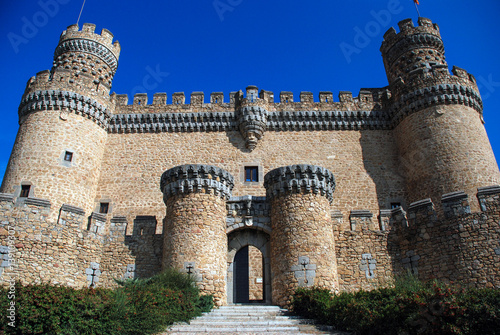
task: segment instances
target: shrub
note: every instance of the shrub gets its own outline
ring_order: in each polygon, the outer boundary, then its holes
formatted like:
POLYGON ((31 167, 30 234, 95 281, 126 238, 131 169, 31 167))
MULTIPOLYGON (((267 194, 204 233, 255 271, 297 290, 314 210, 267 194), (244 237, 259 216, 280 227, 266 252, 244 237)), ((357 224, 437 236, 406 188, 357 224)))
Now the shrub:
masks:
MULTIPOLYGON (((8 326, 7 322, 2 322, 3 331, 8 334, 105 334, 108 328, 113 328, 115 322, 111 318, 111 308, 113 301, 111 290, 101 289, 86 289, 76 290, 71 288, 59 286, 51 286, 47 284, 23 286, 17 283, 15 301, 15 328, 8 326)), ((2 296, 7 296, 3 290, 2 296)))
MULTIPOLYGON (((50 334, 107 335, 129 334, 133 335, 152 334, 162 331, 169 325, 177 321, 186 321, 213 307, 213 296, 201 296, 193 278, 174 270, 168 270, 151 278, 120 281, 121 287, 114 289, 76 289, 60 286, 51 286, 47 284, 22 286, 17 282, 15 299, 16 313, 16 328, 9 327, 6 313, 0 313, 0 334, 50 334)), ((10 303, 5 289, 0 289, 0 308, 5 311, 10 303)))
POLYGON ((298 288, 292 300, 292 312, 305 317, 317 319, 319 322, 333 326, 340 330, 351 331, 357 334, 490 334, 497 333, 500 328, 500 290, 491 289, 473 290, 462 290, 436 282, 432 282, 425 284, 418 281, 414 278, 409 277, 397 280, 393 288, 383 288, 367 292, 363 291, 352 293, 345 292, 337 295, 332 294, 327 290, 316 288, 308 289, 298 288))
POLYGON ((316 319, 320 322, 327 323, 328 317, 328 312, 332 299, 332 295, 328 289, 316 288, 304 289, 306 288, 298 288, 292 298, 292 312, 298 315, 308 318, 316 319))

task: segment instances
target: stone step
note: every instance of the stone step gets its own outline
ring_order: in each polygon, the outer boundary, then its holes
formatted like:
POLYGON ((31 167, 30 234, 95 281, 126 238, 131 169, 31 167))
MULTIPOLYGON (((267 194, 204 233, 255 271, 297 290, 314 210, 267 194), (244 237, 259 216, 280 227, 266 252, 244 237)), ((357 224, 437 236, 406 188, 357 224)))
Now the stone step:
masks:
MULTIPOLYGON (((165 335, 196 335, 200 334, 217 335, 232 335, 236 334, 241 335, 251 335, 260 334, 252 331, 250 332, 237 332, 235 333, 234 331, 226 332, 217 331, 215 332, 204 332, 200 333, 190 332, 173 332, 165 333, 165 335)), ((262 332, 262 334, 271 335, 281 335, 292 334, 311 335, 315 335, 318 333, 306 333, 299 331, 290 332, 286 331, 287 332, 262 332)))
POLYGON ((277 306, 262 305, 258 306, 254 305, 250 306, 246 305, 233 305, 231 306, 224 306, 214 310, 186 323, 178 323, 171 326, 165 334, 180 334, 184 335, 191 334, 195 335, 198 334, 309 334, 313 335, 320 334, 334 334, 319 329, 315 326, 313 320, 303 319, 299 317, 287 315, 287 311, 277 306))
POLYGON ((197 319, 190 322, 190 325, 197 325, 218 326, 223 325, 246 326, 277 326, 282 325, 284 326, 289 325, 293 325, 302 324, 301 320, 259 320, 255 321, 251 320, 246 321, 244 320, 199 320, 197 319))
POLYGON ((245 332, 256 332, 260 333, 267 332, 285 332, 289 333, 294 332, 299 332, 300 328, 296 326, 285 327, 281 326, 271 327, 273 326, 263 327, 243 327, 245 326, 237 327, 208 327, 206 326, 202 327, 198 326, 190 327, 177 327, 175 326, 170 329, 171 332, 186 333, 191 332, 195 333, 210 332, 230 332, 234 333, 245 332))

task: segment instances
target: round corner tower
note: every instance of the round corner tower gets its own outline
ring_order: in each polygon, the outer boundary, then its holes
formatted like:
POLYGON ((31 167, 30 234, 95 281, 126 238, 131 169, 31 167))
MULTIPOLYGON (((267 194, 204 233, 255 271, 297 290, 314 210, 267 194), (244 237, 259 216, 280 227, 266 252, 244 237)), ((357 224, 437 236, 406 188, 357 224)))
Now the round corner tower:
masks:
POLYGON ((226 203, 230 196, 234 185, 233 176, 223 169, 214 166, 193 164, 178 166, 164 172, 161 178, 161 188, 166 206, 164 245, 162 267, 180 269, 185 272, 194 275, 202 292, 209 294, 213 294, 216 305, 226 305, 227 294, 226 289, 227 263, 227 253, 228 247, 226 229, 226 218, 227 214, 226 203))
POLYGON ((293 165, 275 169, 266 174, 264 184, 267 196, 271 205, 271 246, 272 298, 273 303, 285 307, 290 305, 291 298, 296 288, 316 286, 334 290, 338 289, 338 281, 333 230, 330 211, 330 205, 333 199, 333 194, 335 187, 335 180, 333 174, 327 169, 311 165, 293 165))
POLYGON ((430 197, 435 204, 440 204, 442 194, 464 190, 470 197, 472 210, 480 209, 475 198, 477 188, 500 183, 499 169, 483 124, 482 113, 482 104, 475 78, 462 69, 454 67, 451 76, 445 58, 445 52, 438 25, 425 18, 419 18, 417 27, 410 18, 399 23, 400 33, 391 27, 384 36, 381 50, 392 96, 390 110, 394 126, 395 139, 398 145, 401 167, 406 177, 409 203, 430 197))
POLYGON ((117 41, 113 43, 113 35, 104 28, 100 34, 94 34, 95 24, 84 24, 80 31, 77 25, 70 26, 62 33, 54 55, 53 69, 40 72, 29 80, 18 110, 20 126, 0 192, 13 193, 18 196, 25 184, 30 188, 30 196, 51 200, 53 218, 63 203, 83 208, 88 216, 93 211, 96 190, 101 168, 101 162, 106 142, 108 121, 113 111, 114 106, 109 95, 113 77, 117 69, 120 46, 117 41))

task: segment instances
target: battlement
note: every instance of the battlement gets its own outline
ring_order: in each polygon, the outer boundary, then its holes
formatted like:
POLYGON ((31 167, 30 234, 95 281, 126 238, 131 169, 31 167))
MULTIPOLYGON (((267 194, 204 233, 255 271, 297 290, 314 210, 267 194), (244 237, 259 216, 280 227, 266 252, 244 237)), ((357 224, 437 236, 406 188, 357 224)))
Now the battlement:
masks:
POLYGON ((386 93, 386 88, 362 88, 356 98, 351 91, 340 91, 336 102, 331 91, 320 91, 315 102, 313 92, 302 91, 299 95, 299 99, 295 99, 293 92, 285 91, 280 92, 279 97, 279 102, 274 100, 275 94, 270 91, 261 90, 258 95, 249 92, 247 87, 247 93, 245 98, 242 91, 236 92, 231 92, 228 100, 225 96, 223 92, 214 92, 210 93, 208 102, 204 92, 192 92, 190 96, 190 102, 186 104, 186 94, 183 92, 175 92, 169 98, 167 93, 155 93, 151 102, 149 99, 147 93, 136 93, 130 102, 128 94, 116 94, 116 105, 124 109, 128 106, 153 106, 158 107, 168 105, 174 107, 181 107, 187 110, 186 106, 197 106, 197 107, 210 105, 219 106, 233 106, 238 105, 244 102, 251 103, 257 103, 260 101, 265 104, 273 105, 277 108, 281 107, 296 108, 300 108, 301 105, 309 107, 316 107, 330 105, 342 105, 346 106, 349 104, 356 105, 361 105, 374 108, 380 108, 383 98, 386 93))
POLYGON ((114 35, 108 30, 103 28, 100 34, 96 34, 95 31, 96 25, 89 23, 84 23, 81 30, 79 30, 79 26, 75 24, 69 26, 61 33, 59 44, 67 40, 76 39, 85 39, 94 41, 101 44, 109 49, 115 56, 117 58, 119 57, 121 49, 120 43, 116 40, 113 44, 113 39, 114 35))
MULTIPOLYGON (((389 28, 384 35, 384 39, 382 43, 381 51, 384 52, 388 51, 389 48, 393 47, 395 43, 409 36, 414 35, 432 35, 441 38, 439 28, 437 24, 433 23, 430 19, 421 17, 418 20, 418 25, 414 26, 412 19, 406 19, 399 22, 398 26, 400 30, 399 34, 394 27, 389 28)), ((433 39, 428 39, 427 43, 434 41, 433 39)), ((423 38, 417 38, 417 40, 421 40, 423 38)))

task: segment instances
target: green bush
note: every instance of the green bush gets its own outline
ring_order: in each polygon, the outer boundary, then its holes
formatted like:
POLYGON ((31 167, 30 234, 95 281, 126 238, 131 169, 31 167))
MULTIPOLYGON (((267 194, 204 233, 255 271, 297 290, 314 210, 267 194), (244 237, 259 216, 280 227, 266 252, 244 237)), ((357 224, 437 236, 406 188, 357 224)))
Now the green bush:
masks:
MULTIPOLYGON (((111 317, 113 302, 112 290, 103 289, 84 289, 76 290, 71 288, 59 286, 51 286, 46 284, 38 285, 23 286, 17 283, 15 293, 15 329, 7 324, 11 321, 2 316, 0 329, 9 334, 103 334, 109 329, 113 329, 115 322, 111 317)), ((10 302, 7 298, 7 291, 2 289, 2 308, 10 302)))
POLYGON ((383 288, 371 291, 362 291, 351 293, 346 292, 335 295, 326 290, 317 288, 305 289, 301 288, 296 291, 292 301, 292 312, 298 315, 315 319, 324 324, 330 325, 340 330, 350 331, 356 334, 486 334, 495 334, 500 328, 500 290, 491 289, 473 290, 463 290, 435 282, 424 284, 411 277, 405 279, 397 280, 393 288, 383 288))
MULTIPOLYGON (((116 289, 75 289, 59 286, 51 286, 46 284, 24 286, 16 284, 15 298, 16 314, 16 328, 9 327, 5 312, 0 314, 0 334, 62 334, 103 335, 128 334, 132 335, 153 334, 162 331, 168 326, 177 321, 187 321, 213 308, 213 296, 201 296, 192 277, 173 270, 168 270, 151 278, 134 280, 117 281, 122 285, 116 289)), ((9 305, 10 301, 7 296, 7 290, 0 289, 0 308, 5 311, 9 305)))
POLYGON ((201 313, 206 312, 210 312, 214 307, 214 302, 213 295, 201 295, 196 306, 197 308, 201 313))

